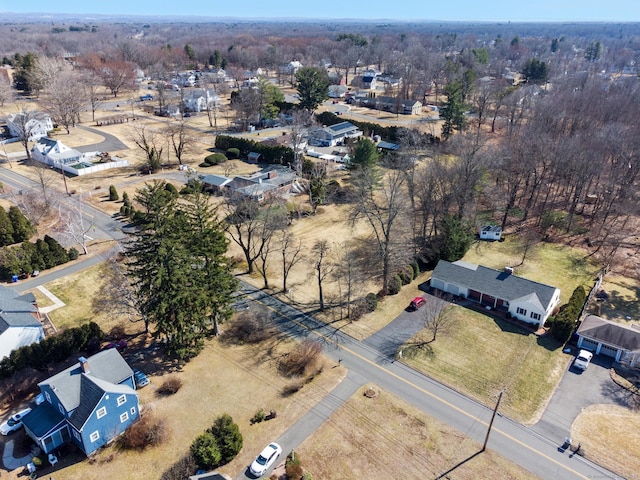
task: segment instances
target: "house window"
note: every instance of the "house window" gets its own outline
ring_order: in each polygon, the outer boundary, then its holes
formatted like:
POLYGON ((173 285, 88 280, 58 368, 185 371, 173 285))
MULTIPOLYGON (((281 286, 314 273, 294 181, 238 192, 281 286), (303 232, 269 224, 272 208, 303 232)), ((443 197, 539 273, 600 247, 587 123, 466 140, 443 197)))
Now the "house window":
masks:
POLYGON ((60 404, 58 404, 59 411, 60 411, 62 415, 65 415, 65 411, 62 405, 60 404))
POLYGON ((117 405, 120 406, 126 402, 126 396, 124 395, 122 395, 118 397, 117 401, 117 405))
POLYGON ((78 431, 74 430, 73 429, 73 434, 76 439, 81 442, 82 440, 80 435, 78 431))
POLYGON ((48 403, 51 403, 51 398, 48 392, 45 391, 45 396, 48 403))
POLYGON ((540 320, 541 316, 539 313, 531 312, 530 315, 531 318, 536 320, 540 320))
POLYGON ((94 431, 90 436, 90 441, 93 442, 97 441, 100 437, 99 433, 98 431, 94 431))
POLYGON ((103 417, 107 414, 106 407, 101 407, 101 408, 97 410, 96 414, 98 419, 99 419, 103 417))
POLYGON ((120 419, 121 423, 123 423, 129 419, 128 413, 126 412, 125 412, 120 415, 120 419))
POLYGON ((136 411, 135 407, 132 407, 130 410, 131 415, 135 415, 136 411))
POLYGON ((517 314, 526 316, 527 312, 527 310, 519 307, 517 309, 517 314))

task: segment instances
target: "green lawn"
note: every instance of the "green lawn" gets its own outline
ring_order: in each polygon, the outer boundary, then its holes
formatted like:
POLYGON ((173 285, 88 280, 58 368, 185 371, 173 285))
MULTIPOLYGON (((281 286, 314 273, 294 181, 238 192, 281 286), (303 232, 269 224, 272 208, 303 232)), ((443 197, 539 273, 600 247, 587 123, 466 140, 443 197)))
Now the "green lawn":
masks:
POLYGON ((501 269, 505 266, 514 267, 514 274, 535 281, 560 288, 561 292, 561 303, 566 303, 574 290, 578 285, 583 285, 587 293, 594 282, 600 267, 589 262, 584 251, 558 244, 550 243, 539 243, 530 249, 523 264, 519 265, 522 261, 522 248, 518 240, 508 236, 504 242, 476 242, 462 260, 497 269, 501 269))
MULTIPOLYGON (((499 392, 506 387, 501 410, 508 415, 522 422, 532 422, 552 393, 564 369, 566 358, 562 353, 559 343, 550 338, 537 336, 508 322, 458 306, 454 306, 455 328, 447 335, 439 336, 432 345, 433 355, 420 354, 405 360, 414 367, 486 404, 493 404, 499 392)), ((508 239, 503 242, 479 242, 473 245, 463 260, 497 269, 507 266, 515 267, 514 273, 525 278, 561 288, 561 303, 566 302, 575 288, 582 284, 588 292, 599 269, 586 260, 584 252, 557 244, 539 243, 527 253, 525 261, 521 266, 522 249, 517 240, 508 239)), ((423 332, 416 336, 428 335, 423 332)))
POLYGON ((406 349, 403 358, 411 366, 456 389, 486 404, 493 405, 500 390, 506 389, 501 406, 501 411, 521 422, 530 422, 552 392, 564 369, 566 356, 562 354, 559 343, 547 338, 541 338, 515 325, 460 306, 454 305, 452 314, 455 318, 455 326, 447 335, 438 335, 437 340, 430 345, 434 351, 432 355, 418 354, 414 356, 406 349))

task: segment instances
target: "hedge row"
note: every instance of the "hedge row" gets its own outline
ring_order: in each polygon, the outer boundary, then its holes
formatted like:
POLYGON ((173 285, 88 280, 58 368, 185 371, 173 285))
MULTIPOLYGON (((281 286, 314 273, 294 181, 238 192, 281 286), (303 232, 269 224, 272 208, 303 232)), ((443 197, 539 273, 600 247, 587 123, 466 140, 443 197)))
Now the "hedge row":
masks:
POLYGON ((22 347, 11 352, 11 354, 0 361, 0 379, 8 378, 23 368, 30 367, 39 370, 45 370, 48 364, 60 362, 77 352, 90 350, 97 351, 100 345, 100 341, 104 335, 99 326, 94 321, 79 327, 71 328, 59 334, 46 338, 40 342, 22 347))
POLYGON ((5 280, 11 280, 12 276, 24 274, 30 275, 34 270, 45 270, 65 263, 78 257, 78 252, 74 247, 67 251, 52 237, 45 235, 44 239, 38 239, 35 243, 25 242, 18 246, 10 247, 3 247, 0 251, 0 257, 3 261, 0 265, 0 279, 5 280))
MULTIPOLYGON (((397 142, 400 138, 400 133, 403 129, 403 127, 391 126, 385 127, 375 123, 366 122, 350 119, 348 121, 363 131, 363 136, 378 135, 384 140, 391 142, 397 142)), ((338 116, 331 112, 326 111, 315 115, 317 122, 323 125, 331 126, 345 121, 343 117, 338 116)), ((431 134, 425 134, 425 137, 428 143, 433 144, 438 144, 440 141, 439 137, 434 136, 431 134)))
POLYGON ((389 295, 393 295, 398 294, 403 285, 406 285, 410 283, 416 278, 419 273, 419 267, 416 261, 414 263, 406 266, 400 269, 396 274, 391 277, 387 286, 386 293, 389 295))
POLYGON ((294 161, 294 153, 291 148, 283 146, 274 146, 268 145, 244 138, 221 135, 216 136, 215 148, 225 151, 235 148, 238 149, 241 155, 246 156, 251 152, 255 152, 260 154, 262 158, 262 162, 273 164, 279 164, 286 165, 294 161))
POLYGON ((582 286, 578 286, 574 291, 568 303, 560 308, 560 312, 554 317, 550 317, 547 322, 550 327, 550 333, 558 340, 564 343, 569 340, 574 331, 575 327, 583 308, 586 298, 585 290, 582 286))

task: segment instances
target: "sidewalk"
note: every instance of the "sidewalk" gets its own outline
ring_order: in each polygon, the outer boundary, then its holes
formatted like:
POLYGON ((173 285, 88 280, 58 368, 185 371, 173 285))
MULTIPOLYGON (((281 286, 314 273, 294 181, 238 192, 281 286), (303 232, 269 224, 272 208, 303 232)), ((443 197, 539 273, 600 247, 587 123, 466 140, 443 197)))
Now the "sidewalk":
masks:
POLYGON ((31 461, 32 457, 31 453, 21 458, 16 458, 13 456, 14 446, 14 440, 10 439, 5 441, 5 445, 2 460, 4 466, 8 471, 12 471, 19 468, 26 466, 31 461))
POLYGON ((65 306, 65 303, 60 300, 59 298, 54 295, 47 289, 44 286, 40 285, 35 287, 48 298, 53 302, 53 305, 45 307, 42 307, 39 309, 42 314, 47 314, 54 310, 65 306))

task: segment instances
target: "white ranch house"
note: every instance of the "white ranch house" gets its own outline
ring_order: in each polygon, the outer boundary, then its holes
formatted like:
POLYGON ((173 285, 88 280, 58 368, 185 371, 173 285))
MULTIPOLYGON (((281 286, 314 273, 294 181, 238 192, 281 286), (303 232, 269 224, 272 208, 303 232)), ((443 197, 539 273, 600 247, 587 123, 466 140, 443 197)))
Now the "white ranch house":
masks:
POLYGON ((538 328, 542 326, 558 304, 560 300, 560 289, 513 275, 512 269, 507 267, 504 271, 497 270, 461 261, 451 262, 440 260, 433 272, 430 285, 434 288, 448 293, 469 299, 487 307, 501 311, 508 312, 512 317, 538 328))

